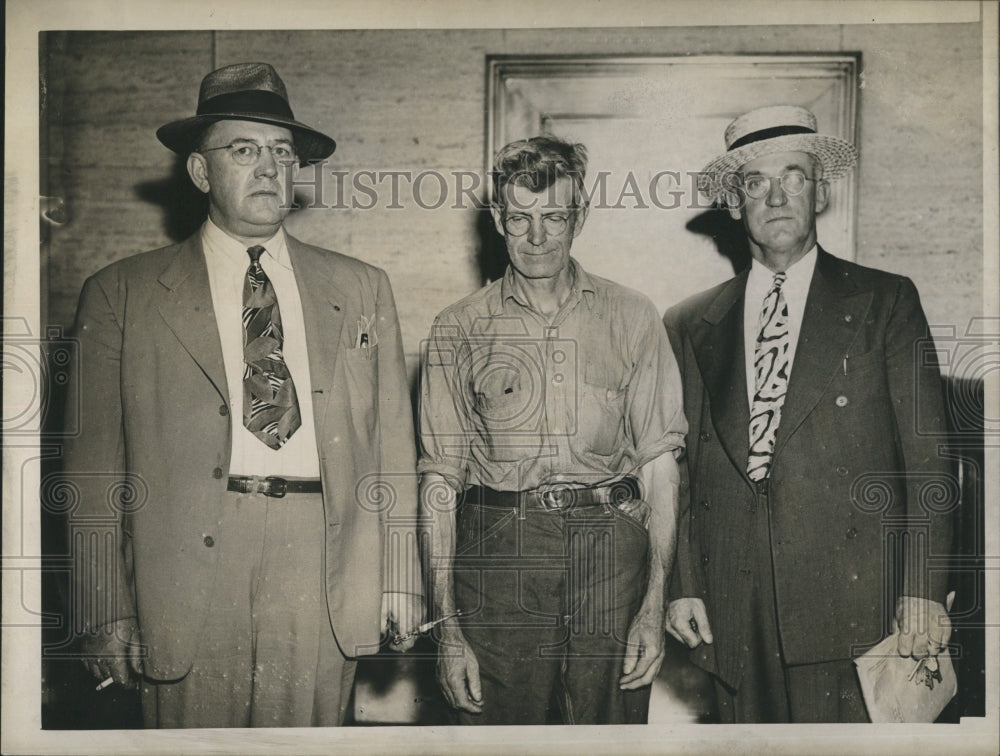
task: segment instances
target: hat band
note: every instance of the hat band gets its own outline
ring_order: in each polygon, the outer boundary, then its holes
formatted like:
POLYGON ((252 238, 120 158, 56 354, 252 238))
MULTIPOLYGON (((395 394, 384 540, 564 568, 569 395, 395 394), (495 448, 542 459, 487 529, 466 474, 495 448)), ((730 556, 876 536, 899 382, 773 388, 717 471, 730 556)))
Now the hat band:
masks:
POLYGON ((800 134, 816 134, 815 130, 809 128, 804 126, 778 126, 770 128, 759 130, 745 135, 731 144, 728 151, 731 151, 752 143, 782 136, 800 134))
POLYGON ((197 115, 218 115, 234 113, 254 113, 271 115, 294 120, 293 114, 286 100, 278 94, 264 90, 247 90, 221 94, 207 99, 200 103, 197 110, 197 115))

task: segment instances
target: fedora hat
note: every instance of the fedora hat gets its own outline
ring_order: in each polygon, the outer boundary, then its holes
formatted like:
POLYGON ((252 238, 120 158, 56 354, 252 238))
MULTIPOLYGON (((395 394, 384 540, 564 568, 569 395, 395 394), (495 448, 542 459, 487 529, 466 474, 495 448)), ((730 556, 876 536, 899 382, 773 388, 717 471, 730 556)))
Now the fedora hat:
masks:
POLYGON ((195 151, 198 140, 209 125, 222 120, 247 120, 286 127, 293 132, 296 149, 302 164, 327 157, 334 152, 336 144, 333 139, 295 120, 288 99, 284 83, 269 63, 238 63, 215 70, 204 77, 201 84, 196 116, 167 123, 156 131, 157 138, 172 151, 185 155, 195 151))
POLYGON ((740 116, 729 124, 725 132, 726 152, 708 164, 699 177, 699 189, 713 200, 719 199, 724 189, 732 186, 724 177, 737 171, 748 162, 762 156, 780 152, 803 152, 813 154, 822 164, 824 178, 833 179, 843 176, 856 164, 858 155, 854 146, 841 138, 818 134, 816 116, 806 108, 790 105, 778 105, 755 109, 740 116))

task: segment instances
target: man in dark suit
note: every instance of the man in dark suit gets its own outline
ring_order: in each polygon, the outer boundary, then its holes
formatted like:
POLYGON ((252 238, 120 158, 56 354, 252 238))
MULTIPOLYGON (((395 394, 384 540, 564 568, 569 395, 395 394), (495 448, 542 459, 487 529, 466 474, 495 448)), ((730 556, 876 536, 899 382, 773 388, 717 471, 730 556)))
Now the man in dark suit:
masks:
POLYGON ((722 722, 813 722, 868 721, 852 660, 896 626, 900 655, 936 656, 948 642, 950 625, 945 608, 946 575, 931 562, 947 554, 951 544, 950 501, 936 500, 934 491, 951 490, 948 463, 936 453, 946 416, 938 367, 917 354, 929 330, 911 280, 837 259, 817 245, 815 220, 828 204, 831 180, 851 170, 857 159, 852 144, 816 133, 815 115, 800 107, 777 106, 751 111, 732 122, 726 132, 727 152, 704 169, 703 191, 724 203, 746 231, 752 256, 751 268, 725 283, 691 298, 667 312, 665 322, 682 370, 686 412, 690 425, 687 464, 682 466, 681 516, 667 630, 691 647, 694 661, 713 675, 722 722))
POLYGON ((193 184, 208 195, 208 219, 197 233, 179 244, 120 260, 97 273, 85 283, 78 310, 79 372, 70 401, 81 412, 81 433, 66 446, 66 477, 79 496, 70 521, 75 561, 73 619, 82 639, 83 661, 97 678, 140 687, 144 719, 148 727, 296 726, 341 724, 359 655, 376 651, 384 629, 404 634, 420 624, 423 608, 412 526, 416 510, 415 459, 412 418, 395 305, 385 272, 360 261, 300 242, 283 230, 299 165, 333 153, 335 141, 294 119, 283 83, 270 64, 244 62, 211 72, 202 82, 197 116, 166 124, 156 134, 166 146, 185 157, 193 184), (393 497, 378 498, 391 485, 393 497))

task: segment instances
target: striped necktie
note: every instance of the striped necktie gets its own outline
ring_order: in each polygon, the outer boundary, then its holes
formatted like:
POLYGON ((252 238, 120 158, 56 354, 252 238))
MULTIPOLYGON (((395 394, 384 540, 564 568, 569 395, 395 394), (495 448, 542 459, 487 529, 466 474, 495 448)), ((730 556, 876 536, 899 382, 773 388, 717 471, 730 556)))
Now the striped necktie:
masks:
POLYGON ((759 320, 754 361, 755 391, 750 414, 749 435, 750 444, 747 472, 752 481, 761 481, 767 477, 771 466, 776 436, 787 391, 790 368, 789 354, 790 338, 788 308, 781 288, 786 278, 786 272, 775 273, 771 288, 765 296, 759 320))
POLYGON ((242 317, 244 342, 243 407, 243 423, 255 436, 272 449, 279 449, 302 423, 295 388, 283 356, 283 336, 280 312, 274 287, 260 264, 260 258, 266 249, 261 246, 252 246, 247 251, 251 261, 244 280, 242 317))

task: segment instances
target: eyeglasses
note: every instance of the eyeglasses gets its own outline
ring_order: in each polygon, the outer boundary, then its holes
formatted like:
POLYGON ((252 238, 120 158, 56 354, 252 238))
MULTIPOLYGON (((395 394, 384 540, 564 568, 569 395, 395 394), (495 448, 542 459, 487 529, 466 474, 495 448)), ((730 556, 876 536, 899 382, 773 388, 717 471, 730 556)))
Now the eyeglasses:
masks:
MULTIPOLYGON (((503 224, 504 228, 510 236, 517 237, 525 235, 531 227, 531 218, 524 215, 512 215, 504 217, 503 224)), ((546 234, 555 236, 564 232, 567 227, 569 216, 560 214, 547 214, 542 216, 542 225, 546 234)))
POLYGON ((789 196, 797 196, 803 192, 807 182, 816 180, 806 177, 801 171, 790 171, 778 177, 770 177, 756 174, 744 177, 742 183, 744 191, 748 197, 758 199, 764 197, 771 191, 773 181, 777 180, 783 192, 789 196))
POLYGON ((297 162, 296 154, 293 146, 285 143, 278 143, 274 145, 261 145, 251 141, 237 140, 227 145, 198 150, 203 153, 218 150, 229 150, 230 155, 234 162, 241 166, 250 166, 258 161, 264 149, 268 149, 276 162, 283 165, 297 162))

